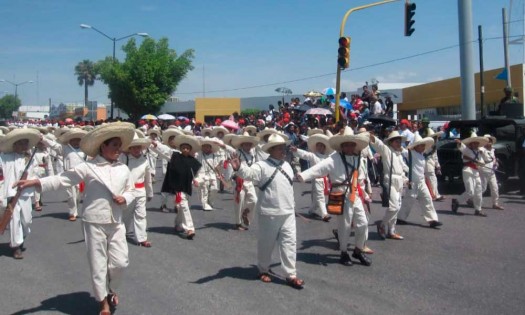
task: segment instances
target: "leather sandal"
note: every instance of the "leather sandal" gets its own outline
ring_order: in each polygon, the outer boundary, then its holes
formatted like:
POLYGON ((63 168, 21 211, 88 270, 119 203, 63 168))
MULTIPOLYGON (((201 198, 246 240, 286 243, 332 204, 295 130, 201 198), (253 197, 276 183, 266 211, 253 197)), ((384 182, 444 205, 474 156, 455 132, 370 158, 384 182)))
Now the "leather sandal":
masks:
POLYGON ((72 215, 70 215, 68 219, 68 220, 72 222, 76 221, 76 216, 72 215))
POLYGON ((194 238, 195 234, 195 232, 193 231, 188 231, 186 237, 188 240, 192 240, 194 238))
POLYGON ((248 228, 243 226, 244 225, 238 224, 237 223, 236 228, 238 231, 244 231, 248 230, 248 228))
POLYGON ((148 247, 146 248, 152 247, 152 246, 151 242, 147 241, 142 241, 144 242, 138 242, 137 245, 143 247, 148 247))
POLYGON ((265 283, 269 283, 273 281, 272 280, 269 274, 267 273, 260 273, 258 276, 258 277, 261 281, 265 283))
POLYGON ((327 222, 329 222, 330 221, 332 217, 329 215, 325 215, 322 219, 322 221, 327 222))
POLYGON ((113 307, 114 307, 118 306, 119 302, 119 300, 118 295, 114 292, 112 292, 108 294, 107 299, 108 303, 113 307))
POLYGON ((99 313, 99 315, 111 315, 111 311, 107 310, 101 310, 99 313))
POLYGON ((286 284, 296 289, 303 289, 304 285, 305 282, 302 280, 296 277, 292 277, 294 278, 286 278, 286 284))
POLYGON ((248 215, 249 215, 249 211, 248 209, 244 209, 242 213, 242 220, 244 225, 248 226, 250 225, 250 221, 248 215))
POLYGON ((396 233, 390 233, 392 234, 388 234, 387 237, 389 239, 399 240, 403 240, 404 238, 404 237, 396 233))

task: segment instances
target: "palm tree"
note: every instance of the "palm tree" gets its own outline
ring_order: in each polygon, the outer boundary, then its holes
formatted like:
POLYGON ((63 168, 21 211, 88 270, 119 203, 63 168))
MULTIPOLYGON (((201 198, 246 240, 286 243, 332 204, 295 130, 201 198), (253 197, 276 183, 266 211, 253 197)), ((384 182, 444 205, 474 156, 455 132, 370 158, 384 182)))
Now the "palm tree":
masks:
POLYGON ((79 85, 84 85, 85 91, 85 95, 84 106, 87 106, 88 100, 88 86, 93 86, 96 79, 97 73, 95 65, 92 61, 88 60, 84 60, 80 62, 75 66, 75 74, 77 78, 79 85))

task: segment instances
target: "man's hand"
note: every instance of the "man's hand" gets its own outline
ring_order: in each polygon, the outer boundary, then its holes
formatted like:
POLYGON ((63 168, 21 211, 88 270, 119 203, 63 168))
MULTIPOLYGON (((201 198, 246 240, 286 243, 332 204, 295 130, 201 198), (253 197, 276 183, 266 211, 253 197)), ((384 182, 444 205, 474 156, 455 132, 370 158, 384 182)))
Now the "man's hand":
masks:
POLYGON ((113 199, 113 201, 119 205, 123 205, 126 204, 126 201, 124 197, 122 196, 114 196, 113 199))
POLYGON ((21 180, 13 184, 12 188, 18 187, 17 188, 22 190, 26 188, 37 186, 40 186, 40 181, 37 179, 34 179, 30 180, 21 180))
POLYGON ((295 152, 297 152, 298 148, 295 146, 291 146, 289 147, 290 151, 295 152))
POLYGON ((238 154, 235 153, 231 155, 230 163, 234 171, 236 171, 240 168, 241 162, 240 162, 238 154))

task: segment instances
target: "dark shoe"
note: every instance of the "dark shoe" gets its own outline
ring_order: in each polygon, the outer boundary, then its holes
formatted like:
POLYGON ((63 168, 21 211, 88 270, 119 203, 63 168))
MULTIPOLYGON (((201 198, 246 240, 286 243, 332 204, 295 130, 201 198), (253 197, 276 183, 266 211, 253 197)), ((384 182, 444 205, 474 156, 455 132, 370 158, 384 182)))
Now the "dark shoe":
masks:
POLYGON ((458 207, 459 207, 459 203, 457 199, 452 199, 451 202, 451 209, 453 213, 457 213, 458 207))
POLYGON ((441 222, 437 221, 430 221, 429 224, 430 228, 436 228, 443 225, 441 222))
POLYGON ((357 248, 355 248, 353 253, 352 256, 354 258, 360 261, 361 264, 365 266, 370 266, 372 263, 370 259, 363 253, 363 251, 357 248))
POLYGON ((339 261, 342 265, 347 266, 352 266, 353 264, 348 253, 349 252, 341 252, 340 261, 339 261))
POLYGON ((188 231, 186 237, 188 240, 193 240, 194 236, 195 236, 195 232, 193 231, 188 231))
POLYGON ((22 252, 26 251, 26 247, 25 249, 24 244, 23 242, 19 247, 22 252))
POLYGON ((470 199, 468 199, 466 203, 468 205, 466 206, 473 207, 474 207, 473 201, 470 199))
POLYGON ((329 215, 325 215, 322 219, 322 221, 327 222, 329 222, 330 221, 332 217, 329 215))
POLYGON ((111 307, 117 307, 119 303, 119 299, 117 294, 114 292, 110 292, 107 297, 107 300, 111 307))
POLYGON ((304 285, 305 282, 302 280, 296 277, 292 277, 294 278, 286 278, 286 284, 290 286, 295 289, 299 289, 297 290, 303 289, 304 285))
POLYGON ((499 210, 503 210, 505 209, 501 206, 497 204, 495 205, 493 205, 493 209, 499 210))
POLYGON ((399 225, 406 225, 409 223, 406 221, 401 219, 397 219, 396 224, 399 225))
POLYGON ((480 210, 476 210, 474 214, 474 215, 483 217, 487 217, 487 214, 480 210))
POLYGON ((385 240, 386 238, 386 234, 385 229, 381 222, 377 223, 377 232, 379 236, 382 240, 385 240))
POLYGON ((24 258, 22 253, 22 249, 21 251, 20 247, 18 247, 13 249, 13 258, 19 260, 24 258))
POLYGON ((249 226, 250 224, 249 215, 249 211, 250 213, 249 209, 244 209, 242 213, 242 221, 245 226, 249 226))
POLYGON ((339 242, 338 231, 337 229, 332 229, 332 232, 336 240, 339 242))

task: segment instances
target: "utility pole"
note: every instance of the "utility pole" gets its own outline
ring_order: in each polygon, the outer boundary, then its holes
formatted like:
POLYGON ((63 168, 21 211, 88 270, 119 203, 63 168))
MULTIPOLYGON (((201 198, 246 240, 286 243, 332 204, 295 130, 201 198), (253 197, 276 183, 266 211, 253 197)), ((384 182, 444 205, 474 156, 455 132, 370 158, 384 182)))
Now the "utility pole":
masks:
POLYGON ((484 97, 485 93, 484 80, 484 74, 483 53, 483 47, 482 26, 478 24, 478 33, 479 51, 480 73, 480 117, 483 118, 484 116, 484 97))
POLYGON ((471 120, 476 119, 475 96, 473 59, 472 44, 473 39, 472 32, 472 4, 471 0, 458 0, 459 39, 460 45, 460 62, 461 84, 461 97, 462 101, 461 106, 462 119, 471 120))
POLYGON ((507 79, 506 81, 508 86, 512 87, 510 68, 509 62, 508 41, 508 24, 507 20, 506 9, 502 7, 503 32, 504 54, 505 70, 506 68, 507 75, 507 79))

